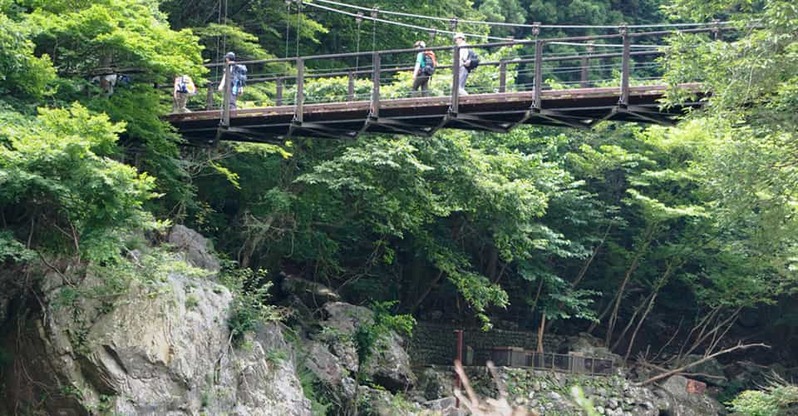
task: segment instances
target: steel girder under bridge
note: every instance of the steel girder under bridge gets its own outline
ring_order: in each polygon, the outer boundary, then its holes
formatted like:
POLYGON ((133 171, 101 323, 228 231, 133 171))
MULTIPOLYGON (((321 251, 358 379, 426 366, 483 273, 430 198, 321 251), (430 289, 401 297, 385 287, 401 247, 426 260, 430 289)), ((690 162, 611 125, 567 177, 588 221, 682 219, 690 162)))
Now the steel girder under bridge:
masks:
POLYGON ((459 96, 458 111, 452 111, 451 96, 396 99, 380 101, 379 108, 374 108, 371 101, 361 101, 304 105, 299 115, 295 105, 235 110, 231 113, 228 126, 220 125, 220 110, 169 115, 169 120, 187 140, 201 142, 224 140, 251 142, 280 142, 295 137, 336 138, 355 138, 364 133, 394 133, 418 135, 430 135, 442 128, 506 132, 522 124, 530 124, 589 128, 598 122, 608 120, 616 121, 672 124, 684 111, 686 106, 698 106, 698 101, 666 109, 661 108, 660 102, 666 86, 647 86, 643 87, 630 87, 627 104, 619 103, 621 97, 617 88, 589 88, 543 91, 538 101, 532 92, 500 93, 459 96))

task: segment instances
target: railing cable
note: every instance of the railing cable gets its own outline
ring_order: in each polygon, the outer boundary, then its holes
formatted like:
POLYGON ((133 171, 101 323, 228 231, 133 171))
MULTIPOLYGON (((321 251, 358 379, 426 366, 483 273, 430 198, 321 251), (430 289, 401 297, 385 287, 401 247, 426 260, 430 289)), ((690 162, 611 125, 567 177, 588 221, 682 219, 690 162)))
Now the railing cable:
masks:
MULTIPOLYGON (((672 28, 701 26, 724 25, 731 24, 727 21, 719 22, 677 23, 646 24, 636 25, 628 25, 627 28, 672 28)), ((563 25, 551 24, 549 25, 539 25, 540 28, 565 29, 617 29, 618 25, 563 25)), ((459 19, 459 23, 477 24, 493 26, 513 27, 522 28, 531 28, 535 25, 529 24, 522 24, 502 22, 481 21, 471 20, 459 19)), ((451 18, 420 15, 410 13, 381 10, 381 14, 405 17, 449 22, 451 18)), ((365 7, 353 5, 331 0, 314 0, 320 3, 323 3, 360 10, 370 10, 365 7)))
MULTIPOLYGON (((432 28, 410 24, 388 20, 380 18, 368 16, 363 16, 364 19, 372 20, 373 22, 377 22, 424 31, 430 31, 432 28)), ((350 16, 353 17, 357 17, 356 13, 349 12, 329 7, 314 3, 307 3, 307 5, 313 7, 332 12, 350 16)), ((464 33, 467 37, 483 38, 500 41, 505 41, 508 39, 504 37, 494 37, 480 34, 464 33)), ((451 34, 453 35, 455 32, 447 30, 439 30, 435 29, 439 32, 451 34)), ((365 9, 369 11, 374 9, 365 9)), ((380 14, 384 12, 380 10, 380 14)))

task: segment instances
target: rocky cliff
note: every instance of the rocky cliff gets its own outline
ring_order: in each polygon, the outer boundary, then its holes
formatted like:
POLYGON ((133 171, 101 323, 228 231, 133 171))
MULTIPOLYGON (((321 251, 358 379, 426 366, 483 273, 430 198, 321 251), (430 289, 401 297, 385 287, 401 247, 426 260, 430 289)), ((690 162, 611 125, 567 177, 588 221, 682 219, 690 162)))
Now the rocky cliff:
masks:
POLYGON ((215 271, 214 262, 207 262, 204 239, 183 228, 177 228, 188 246, 166 262, 172 270, 159 263, 157 277, 133 279, 115 294, 108 287, 111 276, 96 276, 86 269, 78 269, 76 265, 54 265, 36 270, 32 266, 27 269, 6 270, 0 274, 0 283, 6 290, 2 292, 2 346, 0 350, 0 374, 4 399, 0 404, 0 414, 90 415, 94 414, 141 415, 310 415, 310 403, 305 397, 295 370, 294 348, 285 341, 281 327, 275 323, 261 326, 243 342, 241 348, 234 348, 228 322, 232 298, 227 288, 195 273, 182 261, 200 258, 215 271))

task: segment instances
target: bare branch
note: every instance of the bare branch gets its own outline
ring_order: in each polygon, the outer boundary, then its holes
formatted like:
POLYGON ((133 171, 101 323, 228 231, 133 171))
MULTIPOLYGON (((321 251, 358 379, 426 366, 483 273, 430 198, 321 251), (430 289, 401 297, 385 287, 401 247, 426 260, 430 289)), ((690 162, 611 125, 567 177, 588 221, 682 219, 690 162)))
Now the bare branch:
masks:
POLYGON ((755 347, 770 348, 770 346, 763 343, 758 343, 754 344, 737 344, 736 346, 728 348, 706 356, 705 357, 690 363, 675 369, 671 370, 650 378, 637 384, 639 386, 646 385, 677 374, 681 374, 686 369, 698 365, 718 356, 726 354, 737 350, 755 347))

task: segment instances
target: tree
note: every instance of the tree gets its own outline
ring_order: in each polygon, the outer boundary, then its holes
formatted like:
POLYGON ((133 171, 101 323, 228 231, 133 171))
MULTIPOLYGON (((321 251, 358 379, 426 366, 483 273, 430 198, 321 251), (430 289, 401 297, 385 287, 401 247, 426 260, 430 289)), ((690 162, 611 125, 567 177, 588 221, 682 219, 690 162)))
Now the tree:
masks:
POLYGON ((41 109, 38 117, 32 120, 17 116, 13 123, 0 128, 0 204, 4 228, 11 231, 13 238, 26 248, 102 261, 116 258, 120 253, 119 249, 123 236, 132 230, 151 229, 155 227, 154 218, 142 207, 146 201, 156 195, 152 193, 154 179, 146 174, 138 174, 135 169, 111 159, 116 153, 116 141, 125 124, 111 123, 107 116, 92 115, 85 107, 75 105, 68 109, 41 109))

